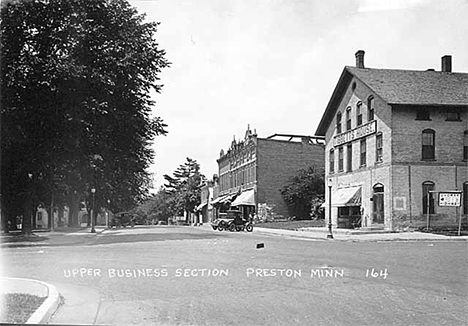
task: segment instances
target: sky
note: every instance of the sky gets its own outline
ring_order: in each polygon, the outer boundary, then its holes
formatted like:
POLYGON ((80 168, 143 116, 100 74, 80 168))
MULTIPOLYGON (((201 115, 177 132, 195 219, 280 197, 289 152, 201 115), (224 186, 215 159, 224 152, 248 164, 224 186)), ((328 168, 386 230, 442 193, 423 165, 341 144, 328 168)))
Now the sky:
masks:
POLYGON ((198 161, 202 173, 209 179, 218 172, 217 160, 221 149, 227 151, 233 139, 242 140, 248 125, 263 139, 276 133, 303 135, 314 135, 344 66, 355 66, 355 51, 365 50, 365 67, 372 68, 405 69, 416 70, 441 69, 441 56, 452 55, 452 71, 468 73, 468 0, 184 0, 128 0, 138 11, 146 14, 146 20, 160 22, 156 37, 160 48, 165 50, 171 66, 163 70, 160 76, 163 87, 161 93, 152 95, 155 102, 153 114, 162 118, 167 125, 168 135, 157 137, 153 145, 156 155, 150 170, 154 175, 154 189, 164 184, 163 174, 170 174, 189 157, 198 161))

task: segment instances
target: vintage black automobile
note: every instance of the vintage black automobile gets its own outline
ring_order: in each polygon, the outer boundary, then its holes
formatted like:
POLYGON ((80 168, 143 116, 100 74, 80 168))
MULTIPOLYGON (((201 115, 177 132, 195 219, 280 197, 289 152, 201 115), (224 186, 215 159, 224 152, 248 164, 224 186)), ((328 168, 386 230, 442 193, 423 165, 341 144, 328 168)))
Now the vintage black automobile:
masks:
POLYGON ((220 217, 210 224, 214 230, 224 231, 222 230, 237 231, 241 231, 245 230, 249 232, 253 232, 253 224, 249 221, 244 220, 241 215, 241 212, 237 210, 231 210, 221 214, 220 213, 220 217))
POLYGON ((128 212, 119 212, 121 213, 116 213, 112 219, 109 224, 109 228, 116 227, 116 228, 130 226, 130 227, 134 227, 136 223, 136 219, 134 215, 128 212))

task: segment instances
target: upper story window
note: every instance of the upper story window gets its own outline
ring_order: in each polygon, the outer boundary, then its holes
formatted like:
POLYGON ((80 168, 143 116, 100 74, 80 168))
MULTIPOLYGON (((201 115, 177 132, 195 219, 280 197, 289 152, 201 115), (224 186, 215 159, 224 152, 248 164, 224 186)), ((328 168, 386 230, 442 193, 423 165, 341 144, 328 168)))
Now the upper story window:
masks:
POLYGON ((370 96, 367 101, 368 115, 368 121, 370 121, 374 120, 374 97, 372 96, 370 96))
POLYGON ((343 171, 343 147, 339 147, 338 152, 338 156, 339 160, 338 165, 338 169, 340 172, 343 171))
POLYGON ((446 121, 461 121, 460 116, 460 111, 459 109, 455 109, 451 108, 452 109, 447 109, 446 114, 446 121))
POLYGON ((417 111, 416 116, 416 120, 431 120, 430 117, 430 110, 427 108, 418 108, 417 111))
POLYGON ((422 160, 434 160, 435 158, 435 131, 431 129, 424 129, 422 133, 422 160))
POLYGON ((351 130, 351 107, 348 107, 346 111, 346 130, 351 130))
POLYGON ((342 131, 341 123, 341 119, 342 117, 341 112, 338 112, 336 118, 336 130, 337 134, 340 134, 342 131))
POLYGON ((366 148, 367 148, 366 144, 366 140, 365 138, 361 140, 360 145, 360 166, 365 166, 366 164, 366 148))
POLYGON ((383 160, 383 137, 381 133, 378 133, 376 137, 376 162, 382 162, 383 160))
POLYGON ((467 129, 464 133, 463 142, 463 160, 468 160, 468 131, 467 129))
POLYGON ((334 173, 334 167, 335 161, 334 156, 335 158, 334 149, 331 149, 329 153, 329 171, 330 173, 334 173))
POLYGON ((363 125, 362 124, 362 103, 363 102, 359 101, 356 106, 356 116, 357 126, 363 125))
POLYGON ((349 143, 347 146, 347 171, 352 171, 352 143, 349 143))

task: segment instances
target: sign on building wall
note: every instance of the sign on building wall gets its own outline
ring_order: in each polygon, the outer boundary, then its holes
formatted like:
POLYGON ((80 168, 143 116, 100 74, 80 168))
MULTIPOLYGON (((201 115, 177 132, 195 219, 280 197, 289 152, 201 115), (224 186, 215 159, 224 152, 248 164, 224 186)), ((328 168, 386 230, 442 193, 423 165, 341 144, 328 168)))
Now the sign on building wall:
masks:
POLYGON ((461 206, 461 200, 462 196, 461 192, 439 192, 438 203, 439 206, 453 206, 458 207, 456 206, 461 206))
POLYGON ((376 125, 376 121, 375 120, 368 123, 353 129, 340 134, 334 137, 334 147, 339 146, 345 143, 362 138, 371 134, 376 133, 377 129, 376 125))

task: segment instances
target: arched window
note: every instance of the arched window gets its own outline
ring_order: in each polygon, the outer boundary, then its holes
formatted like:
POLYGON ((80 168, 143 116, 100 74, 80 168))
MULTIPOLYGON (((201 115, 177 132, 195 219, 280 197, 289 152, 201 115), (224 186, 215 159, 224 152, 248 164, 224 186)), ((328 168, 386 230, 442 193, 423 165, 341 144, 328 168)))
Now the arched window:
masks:
POLYGON ((463 142, 463 160, 468 160, 468 131, 467 129, 464 133, 463 142))
POLYGON ((431 129, 424 129, 422 133, 422 160, 434 160, 435 158, 435 131, 431 129))
POLYGON ((463 212, 464 214, 468 214, 468 182, 465 182, 463 185, 463 212))
POLYGON ((342 117, 341 112, 338 112, 336 118, 336 130, 337 134, 340 134, 342 132, 341 123, 341 119, 342 117))
POLYGON ((361 109, 362 107, 362 103, 363 102, 359 101, 356 106, 356 125, 359 126, 362 124, 362 113, 361 109))
POLYGON ((329 173, 334 173, 335 158, 334 149, 331 149, 329 153, 329 173))
POLYGON ((422 184, 422 194, 423 202, 422 200, 423 210, 423 214, 427 214, 429 208, 429 214, 434 214, 434 195, 430 192, 434 191, 435 186, 434 182, 430 181, 427 181, 422 184))
POLYGON ((351 107, 348 107, 346 110, 346 130, 351 130, 351 107))
POLYGON ((368 121, 370 121, 374 120, 374 97, 370 95, 367 101, 368 115, 368 121))

